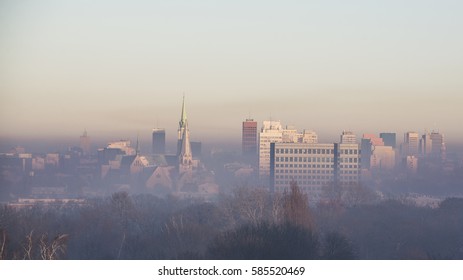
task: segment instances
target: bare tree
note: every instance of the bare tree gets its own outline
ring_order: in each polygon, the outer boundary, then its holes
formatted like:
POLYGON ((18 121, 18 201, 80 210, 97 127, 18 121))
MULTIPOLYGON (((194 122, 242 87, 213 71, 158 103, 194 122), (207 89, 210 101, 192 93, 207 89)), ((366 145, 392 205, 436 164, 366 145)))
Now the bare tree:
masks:
POLYGON ((0 231, 0 260, 2 260, 6 259, 6 236, 7 238, 6 234, 6 230, 2 229, 0 231))
POLYGON ((313 229, 313 220, 312 216, 310 212, 307 195, 302 192, 296 182, 292 181, 290 184, 290 191, 285 194, 283 198, 283 213, 285 222, 296 225, 304 227, 309 229, 313 229))
POLYGON ((43 234, 40 239, 39 243, 40 253, 40 257, 44 260, 53 260, 58 259, 66 253, 66 245, 68 237, 68 235, 66 234, 60 234, 55 237, 51 242, 48 242, 48 234, 43 234))
POLYGON ((23 260, 32 260, 33 258, 33 229, 27 236, 26 234, 25 240, 23 246, 24 253, 23 258, 23 260))

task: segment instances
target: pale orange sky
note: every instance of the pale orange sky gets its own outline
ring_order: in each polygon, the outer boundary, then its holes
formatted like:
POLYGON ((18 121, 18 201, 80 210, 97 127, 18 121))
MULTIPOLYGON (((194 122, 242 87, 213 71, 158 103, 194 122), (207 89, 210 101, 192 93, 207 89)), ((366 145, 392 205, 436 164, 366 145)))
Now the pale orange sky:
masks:
POLYGON ((301 129, 314 129, 322 139, 324 135, 337 135, 344 129, 351 129, 359 135, 367 132, 396 131, 400 142, 402 132, 408 130, 440 129, 451 140, 460 142, 463 137, 461 127, 463 100, 463 35, 463 5, 461 1, 382 1, 380 5, 372 1, 199 1, 129 1, 122 3, 111 1, 1 1, 0 9, 0 136, 14 138, 42 135, 57 136, 79 136, 85 128, 95 137, 123 138, 138 132, 149 135, 154 126, 165 127, 170 137, 175 137, 183 92, 187 99, 187 109, 193 136, 203 140, 217 137, 239 139, 242 121, 249 115, 260 122, 270 117, 301 129))

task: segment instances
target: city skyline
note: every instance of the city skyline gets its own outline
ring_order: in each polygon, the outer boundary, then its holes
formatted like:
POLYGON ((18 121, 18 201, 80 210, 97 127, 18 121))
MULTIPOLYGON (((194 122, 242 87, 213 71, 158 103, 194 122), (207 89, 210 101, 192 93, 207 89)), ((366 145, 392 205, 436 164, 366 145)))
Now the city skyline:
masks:
POLYGON ((196 4, 179 1, 160 3, 135 2, 131 3, 51 1, 18 3, 5 1, 0 4, 0 100, 0 139, 62 138, 75 139, 86 129, 92 139, 109 140, 133 137, 139 132, 147 143, 153 128, 165 127, 167 142, 175 139, 178 116, 178 106, 184 93, 187 99, 192 139, 208 142, 232 141, 238 145, 241 140, 241 122, 249 116, 258 121, 259 128, 264 120, 280 120, 283 124, 316 131, 326 141, 337 138, 342 130, 352 130, 358 135, 365 133, 396 132, 399 138, 407 131, 439 130, 445 134, 447 143, 462 143, 463 133, 459 128, 459 119, 463 119, 462 106, 463 40, 459 33, 463 26, 463 20, 460 16, 463 4, 456 1, 406 1, 389 1, 380 5, 363 1, 327 3, 323 1, 286 3, 205 2, 196 4))

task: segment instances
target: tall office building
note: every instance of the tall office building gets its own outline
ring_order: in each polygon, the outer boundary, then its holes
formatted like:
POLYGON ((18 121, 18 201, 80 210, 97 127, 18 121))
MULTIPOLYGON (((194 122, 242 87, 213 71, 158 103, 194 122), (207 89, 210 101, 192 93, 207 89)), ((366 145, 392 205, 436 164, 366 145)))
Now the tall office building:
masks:
POLYGON ((383 132, 385 133, 380 133, 380 138, 382 138, 385 146, 391 146, 394 150, 396 147, 396 133, 395 133, 383 132))
POLYGON ((165 154, 165 148, 166 136, 165 129, 161 128, 154 128, 152 134, 152 153, 156 155, 161 155, 165 154))
POLYGON ((80 135, 80 147, 82 150, 84 155, 89 155, 90 153, 90 148, 91 150, 90 143, 90 139, 88 135, 86 129, 81 137, 80 135))
POLYGON ((370 164, 372 153, 374 149, 375 146, 384 146, 384 142, 382 138, 380 138, 373 134, 363 134, 361 141, 361 167, 365 169, 370 169, 370 164))
POLYGON ((242 151, 243 155, 257 155, 257 122, 252 119, 245 119, 247 120, 242 123, 242 151))
POLYGON ((302 143, 309 143, 311 144, 318 143, 318 137, 317 133, 311 130, 304 130, 302 136, 302 143))
POLYGON ((392 170, 395 166, 395 152, 392 146, 385 145, 384 139, 375 135, 371 134, 364 134, 361 141, 361 164, 362 168, 372 170, 392 170))
POLYGON ((357 143, 357 139, 355 134, 353 132, 349 131, 343 131, 340 138, 340 143, 347 144, 355 144, 357 143))
POLYGON ((437 132, 432 131, 430 135, 430 139, 432 140, 432 155, 434 158, 438 158, 442 160, 446 160, 446 147, 444 139, 444 135, 438 132, 437 132))
POLYGON ((277 143, 282 142, 282 137, 283 129, 280 121, 263 121, 263 125, 259 134, 259 177, 263 178, 270 175, 270 143, 277 143))
POLYGON ((349 144, 335 143, 331 144, 313 143, 271 143, 271 156, 270 185, 272 190, 276 192, 282 192, 289 189, 291 181, 295 181, 304 193, 308 193, 310 200, 319 200, 323 190, 327 185, 335 183, 341 185, 355 184, 359 182, 360 170, 360 150, 358 144, 349 144))
POLYGON ((404 135, 404 142, 402 148, 402 153, 404 157, 409 156, 415 156, 419 154, 419 134, 416 132, 406 132, 404 135))
POLYGON ((423 157, 427 157, 431 155, 432 149, 433 148, 432 144, 432 140, 429 133, 426 132, 426 133, 422 135, 419 146, 420 148, 420 153, 423 157))

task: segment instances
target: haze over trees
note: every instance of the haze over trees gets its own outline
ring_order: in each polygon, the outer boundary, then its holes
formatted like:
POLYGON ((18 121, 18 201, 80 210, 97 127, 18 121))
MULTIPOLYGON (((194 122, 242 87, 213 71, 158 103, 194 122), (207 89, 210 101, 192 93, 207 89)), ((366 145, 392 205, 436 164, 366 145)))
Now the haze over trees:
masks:
POLYGON ((289 192, 273 195, 264 189, 241 187, 213 202, 190 199, 161 198, 151 195, 130 195, 125 192, 114 193, 110 197, 90 199, 83 205, 38 206, 16 209, 3 205, 0 210, 0 258, 5 259, 463 259, 463 198, 450 198, 442 201, 437 208, 418 207, 405 200, 386 200, 374 199, 374 193, 357 186, 345 190, 333 185, 324 195, 324 199, 316 205, 309 205, 308 199, 293 181, 289 192))

